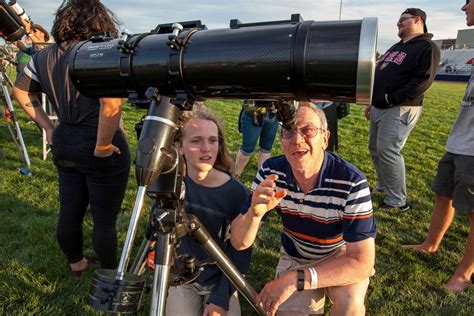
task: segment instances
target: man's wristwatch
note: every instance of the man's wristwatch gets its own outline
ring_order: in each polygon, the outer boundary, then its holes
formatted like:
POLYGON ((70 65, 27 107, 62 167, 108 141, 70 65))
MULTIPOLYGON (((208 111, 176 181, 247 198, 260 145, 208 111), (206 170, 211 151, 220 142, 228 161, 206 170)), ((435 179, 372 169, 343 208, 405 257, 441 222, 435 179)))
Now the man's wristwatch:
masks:
POLYGON ((297 270, 297 291, 303 291, 304 289, 305 275, 304 270, 297 270))

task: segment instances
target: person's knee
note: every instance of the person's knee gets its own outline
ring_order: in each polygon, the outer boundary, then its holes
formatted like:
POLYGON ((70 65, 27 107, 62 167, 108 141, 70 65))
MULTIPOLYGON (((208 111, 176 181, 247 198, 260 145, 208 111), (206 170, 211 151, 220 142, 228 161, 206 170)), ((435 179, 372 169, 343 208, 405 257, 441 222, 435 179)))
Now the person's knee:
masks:
POLYGON ((348 295, 343 296, 338 298, 333 301, 332 312, 333 315, 364 315, 365 309, 364 297, 348 295))
POLYGON ((333 298, 333 307, 334 315, 363 315, 365 310, 365 296, 359 295, 352 293, 347 293, 347 292, 337 296, 333 298))
POLYGON ((334 288, 329 290, 330 296, 333 303, 332 310, 334 315, 365 315, 365 297, 367 289, 369 283, 368 279, 361 283, 347 286, 343 287, 334 288))
POLYGON ((388 159, 392 159, 395 157, 400 156, 400 152, 401 148, 395 144, 394 144, 389 141, 384 141, 386 142, 379 142, 376 147, 376 152, 379 157, 383 159, 383 158, 388 159))

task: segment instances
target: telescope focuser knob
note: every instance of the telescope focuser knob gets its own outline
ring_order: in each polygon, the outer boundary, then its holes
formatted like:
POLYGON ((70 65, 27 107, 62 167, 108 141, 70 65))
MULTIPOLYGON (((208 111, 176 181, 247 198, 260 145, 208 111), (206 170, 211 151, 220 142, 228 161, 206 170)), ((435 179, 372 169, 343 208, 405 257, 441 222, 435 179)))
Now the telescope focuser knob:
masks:
POLYGON ((176 41, 177 37, 182 30, 183 30, 183 26, 179 23, 174 23, 172 26, 172 34, 169 35, 168 38, 169 39, 168 46, 173 49, 177 50, 179 49, 181 45, 176 41))
POLYGON ((156 87, 150 87, 146 90, 145 94, 146 98, 150 100, 152 100, 159 101, 159 97, 158 90, 156 87))
POLYGON ((125 29, 125 30, 121 32, 121 36, 120 39, 125 42, 130 38, 131 34, 128 30, 125 29))
POLYGON ((179 33, 180 32, 183 30, 183 26, 179 23, 174 23, 172 26, 173 31, 172 34, 173 35, 176 37, 179 33))
POLYGON ((118 48, 121 52, 129 54, 133 54, 134 52, 132 45, 130 45, 130 43, 123 39, 120 39, 117 43, 117 50, 118 48))
POLYGON ((129 54, 133 54, 134 53, 133 44, 127 41, 130 39, 131 35, 131 33, 126 29, 122 31, 120 35, 120 38, 117 43, 118 44, 117 47, 121 52, 129 54))

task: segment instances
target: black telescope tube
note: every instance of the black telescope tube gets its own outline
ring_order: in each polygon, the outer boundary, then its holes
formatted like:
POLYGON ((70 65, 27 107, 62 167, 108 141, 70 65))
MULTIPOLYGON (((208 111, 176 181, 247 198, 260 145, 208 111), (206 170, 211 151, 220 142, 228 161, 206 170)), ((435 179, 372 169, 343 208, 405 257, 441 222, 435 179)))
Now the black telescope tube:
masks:
POLYGON ((0 31, 5 39, 9 41, 13 41, 21 39, 26 33, 24 26, 19 18, 16 14, 4 0, 1 0, 0 5, 0 31))
POLYGON ((134 35, 129 41, 134 42, 134 50, 126 52, 119 49, 118 39, 99 42, 83 42, 78 44, 71 55, 69 68, 72 81, 80 92, 89 97, 126 97, 132 92, 143 94, 148 87, 156 87, 161 95, 175 96, 178 91, 185 91, 195 99, 221 98, 226 99, 272 99, 309 101, 313 99, 325 99, 344 102, 370 103, 372 88, 377 30, 377 18, 366 18, 362 20, 317 22, 313 21, 293 22, 274 24, 270 22, 225 29, 184 31, 178 35, 177 42, 183 43, 180 49, 170 48, 168 34, 134 35))
POLYGON ((137 151, 136 166, 136 178, 139 186, 146 186, 156 181, 161 172, 165 173, 169 171, 168 169, 173 169, 176 162, 176 154, 172 147, 173 140, 178 127, 178 118, 181 116, 182 112, 178 107, 169 103, 170 99, 165 96, 161 96, 160 101, 152 100, 147 115, 144 119, 143 128, 140 135, 137 151))

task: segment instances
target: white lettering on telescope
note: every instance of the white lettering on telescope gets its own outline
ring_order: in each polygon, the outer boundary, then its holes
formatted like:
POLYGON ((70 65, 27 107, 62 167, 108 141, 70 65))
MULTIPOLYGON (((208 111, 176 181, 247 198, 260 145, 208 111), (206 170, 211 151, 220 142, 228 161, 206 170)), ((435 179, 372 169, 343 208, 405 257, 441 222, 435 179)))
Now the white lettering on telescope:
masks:
POLYGON ((90 56, 90 58, 100 58, 104 56, 104 53, 91 53, 90 56))
POLYGON ((91 45, 87 47, 87 51, 105 50, 108 50, 113 48, 116 46, 112 43, 99 43, 95 44, 91 44, 91 45))

